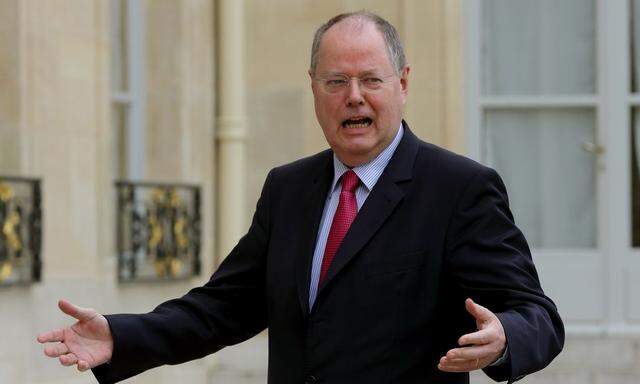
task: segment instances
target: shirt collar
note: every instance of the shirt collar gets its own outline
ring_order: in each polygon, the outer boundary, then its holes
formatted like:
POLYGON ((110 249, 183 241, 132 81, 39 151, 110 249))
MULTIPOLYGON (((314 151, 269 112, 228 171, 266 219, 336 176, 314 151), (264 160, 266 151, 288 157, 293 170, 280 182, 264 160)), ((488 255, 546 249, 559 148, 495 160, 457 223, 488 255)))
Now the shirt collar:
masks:
MULTIPOLYGON (((390 160, 396 149, 403 135, 403 126, 401 124, 393 140, 379 155, 369 162, 353 168, 352 169, 359 178, 365 188, 370 192, 374 186, 390 160)), ((333 158, 334 170, 334 179, 330 190, 333 191, 336 187, 338 181, 343 174, 350 169, 339 160, 334 152, 333 158)))

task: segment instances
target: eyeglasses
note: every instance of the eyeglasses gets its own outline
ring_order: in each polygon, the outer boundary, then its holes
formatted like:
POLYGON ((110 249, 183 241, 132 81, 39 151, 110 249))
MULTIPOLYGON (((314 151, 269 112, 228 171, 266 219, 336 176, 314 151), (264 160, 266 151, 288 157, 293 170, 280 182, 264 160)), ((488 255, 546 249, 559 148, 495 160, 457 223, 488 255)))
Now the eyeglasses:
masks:
POLYGON ((348 89, 351 84, 351 80, 358 80, 359 89, 363 92, 373 93, 385 87, 385 85, 390 84, 395 75, 380 76, 374 75, 369 75, 362 77, 349 77, 345 75, 334 75, 327 77, 320 77, 314 78, 320 85, 321 89, 325 92, 331 94, 341 93, 348 89))

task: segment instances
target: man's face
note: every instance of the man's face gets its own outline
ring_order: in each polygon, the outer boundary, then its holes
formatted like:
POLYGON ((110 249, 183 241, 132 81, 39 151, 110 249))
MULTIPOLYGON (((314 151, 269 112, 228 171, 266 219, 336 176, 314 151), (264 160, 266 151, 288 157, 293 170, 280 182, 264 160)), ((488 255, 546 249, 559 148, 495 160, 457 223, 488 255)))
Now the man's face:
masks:
POLYGON ((402 107, 406 101, 408 66, 398 76, 390 60, 383 36, 371 22, 358 20, 346 19, 331 27, 323 36, 319 50, 319 56, 315 73, 311 73, 316 115, 328 143, 342 162, 349 166, 357 166, 372 160, 392 141, 400 125, 402 116, 402 107), (340 79, 348 78, 348 85, 327 92, 329 82, 340 79), (378 88, 375 84, 371 87, 362 83, 363 79, 367 81, 384 80, 378 88), (358 77, 360 81, 351 77, 358 77))

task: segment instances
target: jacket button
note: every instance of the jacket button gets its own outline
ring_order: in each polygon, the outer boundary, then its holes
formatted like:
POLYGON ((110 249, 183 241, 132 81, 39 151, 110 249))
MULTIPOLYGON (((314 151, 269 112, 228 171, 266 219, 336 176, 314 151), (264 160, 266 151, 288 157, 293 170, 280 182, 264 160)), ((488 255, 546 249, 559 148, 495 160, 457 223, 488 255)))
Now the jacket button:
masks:
POLYGON ((314 384, 318 383, 318 379, 315 376, 311 375, 305 379, 305 384, 314 384))

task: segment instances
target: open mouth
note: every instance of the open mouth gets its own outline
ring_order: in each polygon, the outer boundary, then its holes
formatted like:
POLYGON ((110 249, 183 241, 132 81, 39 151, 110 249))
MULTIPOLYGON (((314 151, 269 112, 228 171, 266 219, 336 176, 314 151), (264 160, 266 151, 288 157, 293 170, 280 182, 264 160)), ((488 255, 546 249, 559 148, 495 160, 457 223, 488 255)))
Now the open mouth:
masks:
POLYGON ((370 126, 372 123, 372 119, 367 117, 362 117, 364 118, 351 118, 346 120, 342 122, 342 127, 347 128, 362 128, 370 126))

